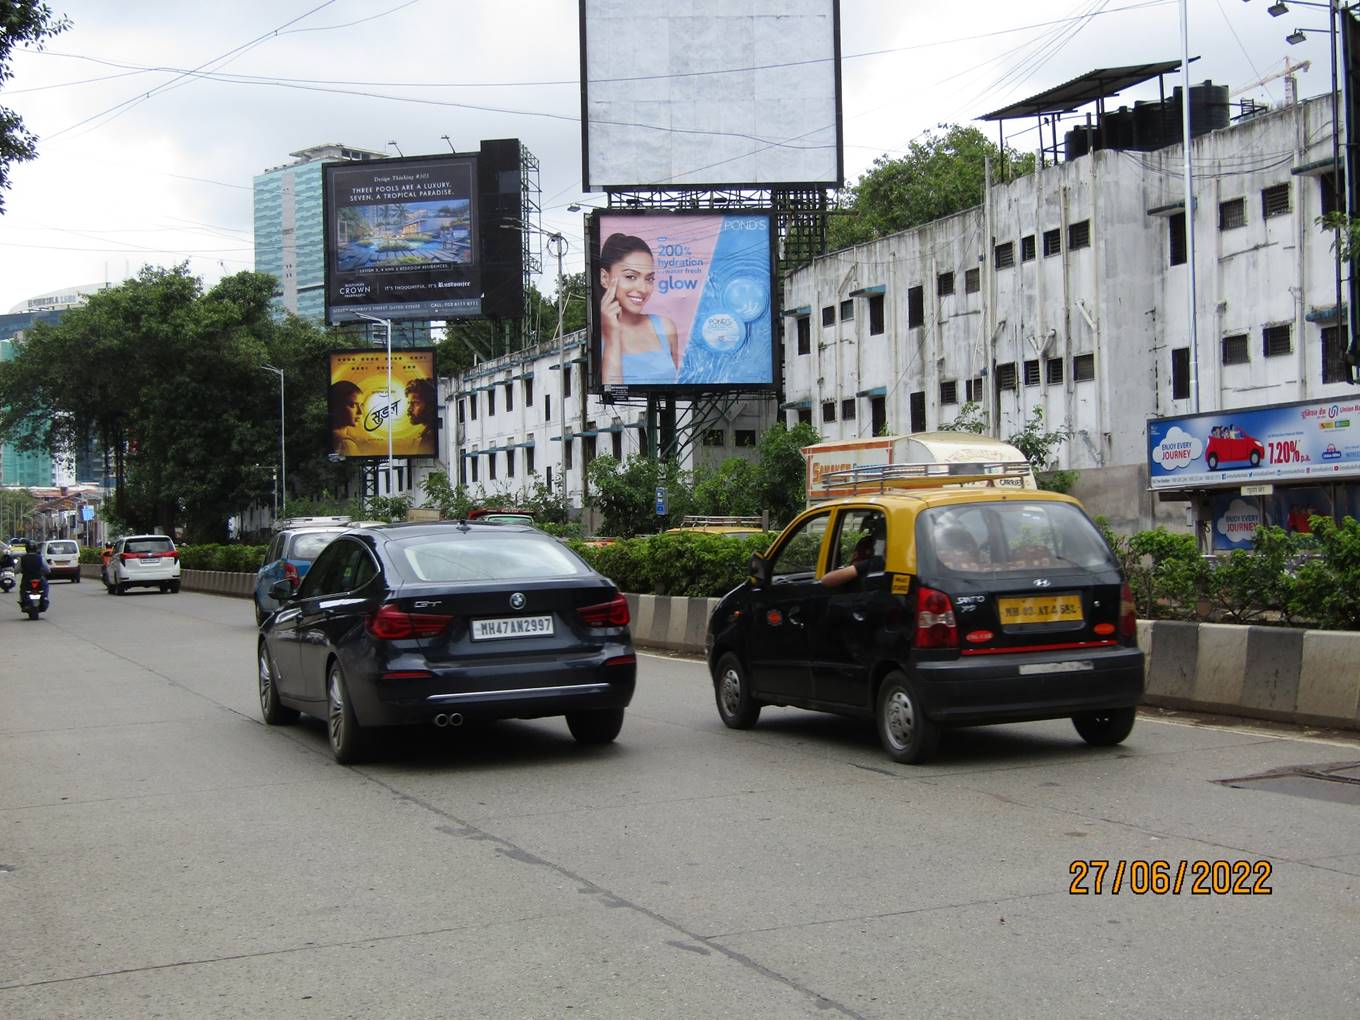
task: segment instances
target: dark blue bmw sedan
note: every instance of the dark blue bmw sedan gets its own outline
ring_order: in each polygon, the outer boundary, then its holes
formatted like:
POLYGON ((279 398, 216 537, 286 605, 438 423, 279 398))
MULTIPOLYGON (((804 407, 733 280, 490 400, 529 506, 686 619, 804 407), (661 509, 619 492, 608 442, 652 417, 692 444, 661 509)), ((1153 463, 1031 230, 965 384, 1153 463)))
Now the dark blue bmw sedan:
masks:
POLYGON ((457 727, 466 719, 527 719, 561 715, 579 743, 610 743, 618 734, 635 687, 636 659, 630 639, 628 604, 612 582, 595 572, 568 548, 531 526, 440 522, 355 528, 334 539, 318 557, 295 593, 278 586, 279 607, 261 626, 258 650, 258 689, 263 719, 272 726, 294 722, 300 712, 326 719, 332 752, 339 763, 362 759, 374 728, 414 724, 457 727))

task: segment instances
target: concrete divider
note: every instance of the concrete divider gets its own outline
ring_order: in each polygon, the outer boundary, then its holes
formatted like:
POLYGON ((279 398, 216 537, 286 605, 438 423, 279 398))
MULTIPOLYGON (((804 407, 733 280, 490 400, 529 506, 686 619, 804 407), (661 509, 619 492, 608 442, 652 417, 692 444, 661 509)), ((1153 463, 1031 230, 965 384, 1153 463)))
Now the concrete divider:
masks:
MULTIPOLYGON (((1139 620, 1138 641, 1146 656, 1146 704, 1346 729, 1360 730, 1360 632, 1316 631, 1258 626, 1139 620)), ((719 599, 627 594, 634 643, 641 647, 702 655, 708 619, 719 599)), ((247 598, 253 595, 254 573, 183 570, 182 589, 247 598)), ((83 564, 81 576, 99 578, 99 564, 83 564)))

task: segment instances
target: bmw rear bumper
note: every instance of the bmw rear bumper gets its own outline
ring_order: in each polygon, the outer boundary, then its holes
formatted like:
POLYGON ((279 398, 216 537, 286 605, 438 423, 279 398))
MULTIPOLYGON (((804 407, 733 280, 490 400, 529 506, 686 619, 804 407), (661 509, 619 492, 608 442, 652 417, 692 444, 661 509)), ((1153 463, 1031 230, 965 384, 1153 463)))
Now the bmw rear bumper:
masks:
POLYGON ((1140 649, 1121 647, 1054 652, 961 657, 949 661, 916 661, 917 690, 927 716, 935 722, 950 725, 971 725, 1059 718, 1086 712, 1133 707, 1141 701, 1144 689, 1144 655, 1140 649))
MULTIPOLYGON (((381 674, 370 684, 352 684, 351 699, 359 722, 367 727, 430 723, 438 715, 457 713, 468 719, 524 719, 557 716, 570 712, 628 707, 636 686, 636 658, 630 646, 610 646, 599 654, 531 663, 518 662, 492 666, 485 665, 437 669, 421 677, 382 679, 381 674)), ((400 672, 400 664, 387 663, 386 672, 400 672)))

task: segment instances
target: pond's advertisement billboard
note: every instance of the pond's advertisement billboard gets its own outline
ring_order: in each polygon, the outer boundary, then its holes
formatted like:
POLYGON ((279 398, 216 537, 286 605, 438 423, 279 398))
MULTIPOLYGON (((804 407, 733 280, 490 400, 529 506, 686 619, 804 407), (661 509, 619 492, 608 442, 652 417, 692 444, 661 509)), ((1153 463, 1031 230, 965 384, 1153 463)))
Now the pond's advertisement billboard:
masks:
POLYGON ((634 391, 769 390, 776 381, 773 308, 773 223, 766 211, 597 213, 592 219, 590 231, 591 327, 591 371, 594 388, 608 392, 634 391))
POLYGON ((348 458, 387 457, 390 422, 393 457, 436 457, 438 452, 438 403, 435 379, 435 352, 428 348, 404 348, 391 351, 391 385, 388 389, 388 359, 384 349, 334 351, 329 354, 329 421, 330 453, 348 458))
POLYGON ((479 241, 477 157, 471 154, 326 164, 323 169, 325 204, 326 309, 328 323, 360 321, 359 313, 395 320, 475 317, 482 314, 482 279, 479 241))
POLYGON ((1301 402, 1265 407, 1207 412, 1192 416, 1155 419, 1148 422, 1148 468, 1153 489, 1176 489, 1231 486, 1283 480, 1321 482, 1360 477, 1360 398, 1350 397, 1344 399, 1301 402))

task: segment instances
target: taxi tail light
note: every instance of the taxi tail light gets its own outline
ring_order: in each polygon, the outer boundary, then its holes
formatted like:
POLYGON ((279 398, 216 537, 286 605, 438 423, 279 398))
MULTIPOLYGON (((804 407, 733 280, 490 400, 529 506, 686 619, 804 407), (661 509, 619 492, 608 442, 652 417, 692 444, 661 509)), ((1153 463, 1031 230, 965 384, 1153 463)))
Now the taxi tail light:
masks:
POLYGON ((916 648, 959 648, 959 639, 955 615, 950 597, 943 592, 922 586, 917 591, 917 625, 916 648))
POLYGON ((442 633, 451 623, 452 617, 445 615, 411 613, 403 611, 391 604, 385 604, 367 618, 365 624, 368 634, 380 640, 396 640, 417 637, 431 637, 442 633))
POLYGON ((301 576, 295 565, 289 561, 285 560, 283 564, 283 571, 284 579, 288 581, 295 591, 298 587, 301 580, 301 576))
POLYGON ((1123 582, 1121 589, 1119 616, 1119 633, 1122 638, 1136 639, 1136 609, 1129 583, 1123 582))
POLYGON ((578 608, 577 613, 587 625, 597 627, 616 626, 627 626, 631 620, 627 600, 621 593, 608 602, 578 608))

